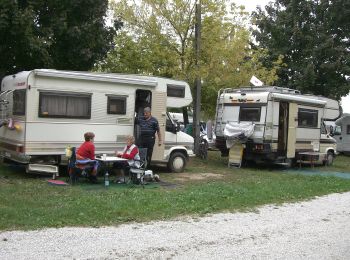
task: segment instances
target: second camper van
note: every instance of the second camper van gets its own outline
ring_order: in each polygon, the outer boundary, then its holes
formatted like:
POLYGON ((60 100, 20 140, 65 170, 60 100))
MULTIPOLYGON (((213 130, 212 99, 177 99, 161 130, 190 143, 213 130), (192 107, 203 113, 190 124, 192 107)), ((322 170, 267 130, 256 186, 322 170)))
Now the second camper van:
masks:
POLYGON ((287 165, 298 160, 303 160, 301 155, 309 152, 313 154, 318 153, 317 162, 331 164, 336 153, 336 142, 330 135, 321 130, 324 119, 333 120, 339 116, 339 104, 325 98, 311 95, 301 95, 299 91, 285 88, 275 87, 248 87, 239 89, 221 89, 218 94, 215 124, 216 145, 223 155, 228 155, 229 151, 226 145, 225 127, 231 124, 237 129, 251 126, 252 130, 250 136, 244 136, 240 141, 244 143, 243 158, 248 161, 285 164, 287 165))

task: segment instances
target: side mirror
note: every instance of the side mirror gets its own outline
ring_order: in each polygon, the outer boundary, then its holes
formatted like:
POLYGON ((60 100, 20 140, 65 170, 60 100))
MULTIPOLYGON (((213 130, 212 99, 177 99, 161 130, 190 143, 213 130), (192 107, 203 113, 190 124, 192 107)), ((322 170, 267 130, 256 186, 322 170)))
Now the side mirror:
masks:
POLYGON ((172 131, 171 132, 175 134, 179 131, 179 128, 177 124, 175 125, 174 123, 172 126, 172 131))

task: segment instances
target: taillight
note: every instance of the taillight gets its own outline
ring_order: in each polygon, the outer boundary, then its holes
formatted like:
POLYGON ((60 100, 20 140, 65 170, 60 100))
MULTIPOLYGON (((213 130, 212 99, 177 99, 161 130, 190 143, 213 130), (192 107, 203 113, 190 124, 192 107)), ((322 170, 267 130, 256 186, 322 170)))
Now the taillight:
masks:
POLYGON ((19 153, 24 153, 25 151, 25 147, 23 146, 17 146, 16 148, 16 152, 19 153))
POLYGON ((264 145, 262 144, 256 144, 255 146, 255 150, 263 150, 264 149, 264 145))

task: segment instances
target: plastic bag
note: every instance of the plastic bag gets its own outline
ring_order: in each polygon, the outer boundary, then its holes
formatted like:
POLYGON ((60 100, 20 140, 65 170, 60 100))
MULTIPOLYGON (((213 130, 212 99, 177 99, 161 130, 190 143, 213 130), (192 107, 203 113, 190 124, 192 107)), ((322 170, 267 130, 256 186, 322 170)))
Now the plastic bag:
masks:
POLYGON ((68 159, 69 158, 72 156, 72 148, 69 146, 65 148, 65 155, 68 159))

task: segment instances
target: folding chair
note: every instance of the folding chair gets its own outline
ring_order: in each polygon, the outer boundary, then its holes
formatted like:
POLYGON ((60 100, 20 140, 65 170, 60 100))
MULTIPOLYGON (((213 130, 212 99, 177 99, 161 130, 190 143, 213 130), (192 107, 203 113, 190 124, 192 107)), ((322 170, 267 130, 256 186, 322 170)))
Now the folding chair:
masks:
POLYGON ((73 184, 73 185, 77 183, 79 179, 79 177, 83 177, 87 179, 90 179, 90 174, 94 167, 95 161, 93 160, 90 161, 85 163, 77 162, 76 155, 76 148, 72 146, 71 151, 71 156, 68 160, 67 170, 69 175, 69 183, 73 184))
POLYGON ((140 160, 134 160, 137 161, 141 164, 140 165, 139 167, 131 166, 129 170, 129 172, 130 180, 135 184, 141 184, 143 187, 145 183, 144 181, 145 173, 147 166, 147 148, 139 148, 139 152, 140 160))

